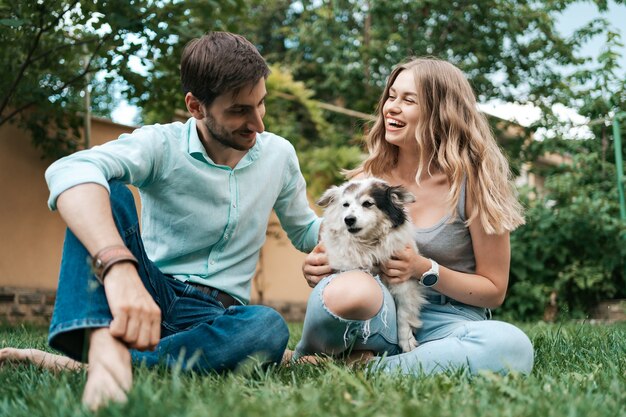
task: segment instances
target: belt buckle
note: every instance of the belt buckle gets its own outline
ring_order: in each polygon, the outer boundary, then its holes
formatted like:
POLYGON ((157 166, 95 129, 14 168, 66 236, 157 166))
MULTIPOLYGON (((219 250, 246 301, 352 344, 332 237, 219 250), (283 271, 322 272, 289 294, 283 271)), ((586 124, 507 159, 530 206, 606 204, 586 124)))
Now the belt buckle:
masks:
POLYGON ((222 291, 215 289, 216 293, 215 299, 221 303, 224 308, 227 308, 240 303, 235 299, 235 298, 228 294, 222 291))
POLYGON ((188 284, 199 290, 201 292, 211 297, 221 304, 225 309, 231 306, 240 304, 239 301, 227 293, 220 290, 216 288, 206 285, 189 282, 188 284))

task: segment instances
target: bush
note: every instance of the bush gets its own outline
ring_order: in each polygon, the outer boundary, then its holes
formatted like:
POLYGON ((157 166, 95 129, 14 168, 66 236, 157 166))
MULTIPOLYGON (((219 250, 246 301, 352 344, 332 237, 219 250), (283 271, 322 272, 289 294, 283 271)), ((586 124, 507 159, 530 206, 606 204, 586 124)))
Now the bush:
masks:
POLYGON ((576 318, 587 316, 600 299, 626 297, 625 261, 626 255, 626 225, 619 219, 619 206, 615 184, 616 173, 614 164, 602 160, 596 152, 588 152, 575 155, 572 164, 547 177, 544 190, 540 197, 532 199, 527 197, 537 193, 533 190, 526 190, 524 199, 527 207, 526 224, 511 235, 511 277, 508 297, 502 310, 507 315, 521 319, 535 319, 541 317, 552 292, 556 291, 559 310, 565 317, 576 318))

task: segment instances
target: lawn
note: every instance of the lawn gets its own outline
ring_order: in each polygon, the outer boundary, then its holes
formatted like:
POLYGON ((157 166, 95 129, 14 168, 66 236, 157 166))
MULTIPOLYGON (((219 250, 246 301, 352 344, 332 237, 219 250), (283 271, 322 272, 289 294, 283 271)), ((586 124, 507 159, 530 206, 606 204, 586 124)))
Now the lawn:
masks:
MULTIPOLYGON (((504 417, 509 416, 626 417, 626 324, 600 325, 574 323, 562 324, 539 324, 521 325, 534 342, 536 354, 535 368, 531 376, 486 374, 470 377, 459 372, 433 376, 404 377, 397 375, 367 375, 361 370, 353 370, 339 363, 330 363, 322 366, 304 365, 288 368, 262 370, 252 365, 225 376, 201 376, 174 371, 137 369, 135 373, 135 384, 126 405, 111 405, 97 413, 103 416, 171 417, 176 416, 299 416, 399 416, 504 417)), ((63 372, 57 374, 23 365, 0 366, 0 416, 79 416, 92 414, 79 405, 84 378, 83 373, 63 372)), ((45 328, 0 327, 0 347, 8 346, 45 348, 45 328)), ((290 347, 294 347, 301 330, 300 325, 292 325, 290 347)))

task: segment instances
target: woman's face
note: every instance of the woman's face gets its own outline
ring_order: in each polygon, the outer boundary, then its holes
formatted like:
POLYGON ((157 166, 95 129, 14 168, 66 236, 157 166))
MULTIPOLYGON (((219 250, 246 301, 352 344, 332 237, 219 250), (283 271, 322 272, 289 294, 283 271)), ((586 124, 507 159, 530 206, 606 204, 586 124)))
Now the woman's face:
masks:
POLYGON ((383 106, 383 115, 385 119, 385 139, 390 143, 400 147, 415 146, 416 142, 416 138, 415 134, 419 116, 419 107, 417 101, 417 90, 413 74, 409 70, 404 70, 397 75, 389 91, 389 96, 383 106))

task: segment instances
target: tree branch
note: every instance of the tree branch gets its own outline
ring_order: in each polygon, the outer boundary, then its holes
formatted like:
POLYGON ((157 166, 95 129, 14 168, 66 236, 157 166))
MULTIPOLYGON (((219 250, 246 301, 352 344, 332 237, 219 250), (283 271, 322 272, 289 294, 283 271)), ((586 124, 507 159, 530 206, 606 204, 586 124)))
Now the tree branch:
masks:
MULTIPOLYGON (((98 51, 102 46, 107 39, 112 35, 108 34, 100 39, 100 40, 89 60, 82 71, 74 77, 67 81, 61 86, 57 88, 52 90, 48 95, 52 95, 61 93, 64 90, 77 81, 85 77, 89 73, 94 73, 98 72, 102 68, 95 68, 92 70, 89 69, 92 63, 95 58, 98 51)), ((8 116, 0 118, 0 126, 7 122, 18 114, 22 111, 31 106, 37 103, 36 101, 32 101, 25 104, 11 112, 8 116)))
MULTIPOLYGON (((42 9, 40 27, 32 45, 25 60, 18 71, 18 73, 7 92, 0 106, 0 115, 5 109, 23 77, 28 66, 32 63, 31 59, 38 47, 42 36, 46 31, 55 26, 66 13, 74 7, 79 2, 77 1, 67 7, 62 13, 60 13, 54 21, 54 22, 46 27, 43 21, 43 17, 45 13, 45 9, 42 9)), ((10 117, 4 118, 0 117, 0 126, 12 117, 14 112, 12 112, 10 117)))
POLYGON ((52 49, 42 53, 32 58, 30 61, 32 63, 44 58, 51 54, 63 49, 70 48, 78 46, 87 44, 98 41, 98 38, 93 38, 93 39, 78 41, 74 43, 68 44, 64 44, 52 49))
MULTIPOLYGON (((79 74, 70 80, 66 82, 60 87, 51 91, 49 94, 50 95, 58 94, 78 80, 84 77, 89 73, 97 73, 101 68, 91 70, 84 70, 79 74)), ((0 118, 0 127, 18 114, 28 108, 38 103, 34 100, 23 105, 9 113, 7 116, 0 118)))

